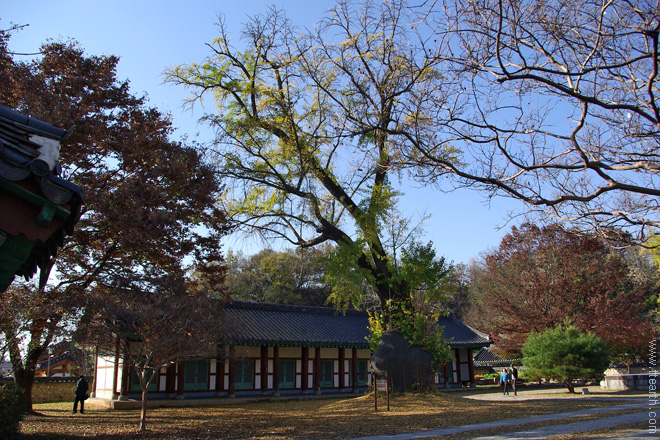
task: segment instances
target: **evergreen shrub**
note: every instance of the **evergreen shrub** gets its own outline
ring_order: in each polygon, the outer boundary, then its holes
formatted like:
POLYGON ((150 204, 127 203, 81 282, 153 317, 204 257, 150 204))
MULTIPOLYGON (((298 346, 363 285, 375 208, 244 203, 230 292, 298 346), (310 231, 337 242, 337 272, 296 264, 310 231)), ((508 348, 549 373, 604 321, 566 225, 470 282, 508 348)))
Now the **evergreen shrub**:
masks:
POLYGON ((19 438, 19 427, 25 411, 25 407, 23 403, 23 389, 19 387, 13 382, 0 382, 0 438, 10 440, 19 438))

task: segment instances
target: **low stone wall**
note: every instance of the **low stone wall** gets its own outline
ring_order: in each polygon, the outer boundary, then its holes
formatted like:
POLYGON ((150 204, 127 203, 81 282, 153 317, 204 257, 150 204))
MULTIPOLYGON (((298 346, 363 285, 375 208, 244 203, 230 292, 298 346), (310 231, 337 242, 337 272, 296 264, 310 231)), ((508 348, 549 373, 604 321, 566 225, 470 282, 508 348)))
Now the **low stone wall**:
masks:
MULTIPOLYGON (((76 384, 79 378, 77 377, 39 377, 35 379, 32 391, 32 395, 33 403, 73 402, 75 395, 76 384)), ((92 378, 87 378, 91 388, 91 382, 92 378)))
POLYGON ((76 385, 79 377, 52 377, 50 378, 35 378, 35 381, 32 392, 33 403, 46 403, 74 401, 76 385))
POLYGON ((620 375, 609 375, 605 377, 603 381, 601 381, 601 388, 609 390, 649 390, 649 382, 650 374, 622 374, 620 375))

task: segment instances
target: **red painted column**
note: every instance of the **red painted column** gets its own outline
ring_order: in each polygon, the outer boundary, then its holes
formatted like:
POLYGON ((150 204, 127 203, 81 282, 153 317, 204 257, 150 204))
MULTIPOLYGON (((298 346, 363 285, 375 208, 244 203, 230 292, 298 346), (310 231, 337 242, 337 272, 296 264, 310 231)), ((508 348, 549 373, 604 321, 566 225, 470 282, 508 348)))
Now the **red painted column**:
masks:
POLYGON ((339 392, 342 392, 345 387, 345 349, 343 348, 339 348, 339 392))
POLYGON ((97 375, 98 367, 99 349, 97 345, 95 348, 94 366, 93 375, 93 383, 91 389, 90 397, 94 398, 95 396, 96 398, 97 375))
POLYGON ((273 368, 273 396, 280 396, 279 370, 279 347, 274 345, 273 368))
POLYGON ((358 370, 357 355, 357 348, 353 348, 352 351, 352 373, 351 371, 352 379, 351 377, 352 383, 352 389, 354 393, 356 393, 358 389, 358 373, 357 368, 358 370))
POLYGON ((113 370, 112 396, 113 400, 118 398, 117 388, 118 384, 119 365, 120 359, 120 341, 117 337, 116 343, 113 370))
POLYGON ((474 364, 473 355, 473 351, 470 347, 470 349, 467 349, 468 361, 470 381, 470 385, 471 387, 476 386, 475 379, 474 364))
POLYGON ((122 364, 122 378, 120 388, 119 400, 128 400, 128 393, 130 381, 131 366, 125 358, 122 364))
POLYGON ((173 364, 168 366, 166 372, 166 398, 176 398, 176 373, 177 365, 173 364))
POLYGON ((177 374, 177 386, 176 399, 180 400, 185 399, 184 393, 185 379, 185 362, 178 362, 177 367, 178 365, 177 374))
POLYGON ((235 367, 236 369, 235 360, 235 348, 232 346, 230 346, 229 351, 229 360, 228 358, 229 365, 228 380, 229 382, 228 397, 232 398, 235 397, 235 367))
POLYGON ((301 382, 301 388, 303 393, 307 392, 309 388, 308 384, 309 380, 309 347, 302 347, 302 359, 301 382))

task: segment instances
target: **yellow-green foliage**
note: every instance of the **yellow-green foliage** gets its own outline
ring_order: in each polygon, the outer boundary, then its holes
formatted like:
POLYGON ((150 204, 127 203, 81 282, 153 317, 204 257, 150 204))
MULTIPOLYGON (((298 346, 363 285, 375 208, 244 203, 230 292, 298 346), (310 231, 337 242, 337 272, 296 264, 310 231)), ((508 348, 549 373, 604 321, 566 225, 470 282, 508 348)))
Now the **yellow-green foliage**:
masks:
POLYGON ((327 257, 327 264, 325 274, 325 279, 328 284, 332 285, 332 292, 329 298, 330 302, 335 306, 344 310, 350 307, 358 307, 362 300, 366 291, 373 282, 372 276, 368 270, 361 269, 357 263, 358 258, 360 258, 363 251, 362 241, 358 240, 352 243, 341 243, 336 247, 334 252, 327 257))
POLYGON ((413 346, 420 347, 432 354, 439 364, 449 361, 449 352, 446 340, 443 336, 443 327, 437 325, 438 314, 425 314, 413 311, 411 307, 400 301, 392 301, 388 303, 389 313, 375 312, 369 314, 369 328, 370 334, 368 340, 372 351, 376 350, 381 337, 390 326, 394 328, 413 346))

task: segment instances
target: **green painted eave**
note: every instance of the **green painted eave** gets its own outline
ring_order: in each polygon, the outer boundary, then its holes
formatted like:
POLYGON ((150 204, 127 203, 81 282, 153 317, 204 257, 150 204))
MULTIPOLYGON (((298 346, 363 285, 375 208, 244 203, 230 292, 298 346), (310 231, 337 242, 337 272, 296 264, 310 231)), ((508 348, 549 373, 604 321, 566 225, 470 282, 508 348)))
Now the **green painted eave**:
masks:
POLYGON ((68 210, 51 202, 44 197, 34 193, 28 189, 10 180, 0 177, 0 188, 8 192, 34 206, 40 209, 40 212, 35 220, 40 226, 44 227, 48 226, 53 218, 57 218, 63 221, 67 220, 71 214, 68 210))
POLYGON ((0 291, 4 291, 12 282, 16 273, 29 257, 34 244, 23 236, 12 236, 0 231, 0 291))

